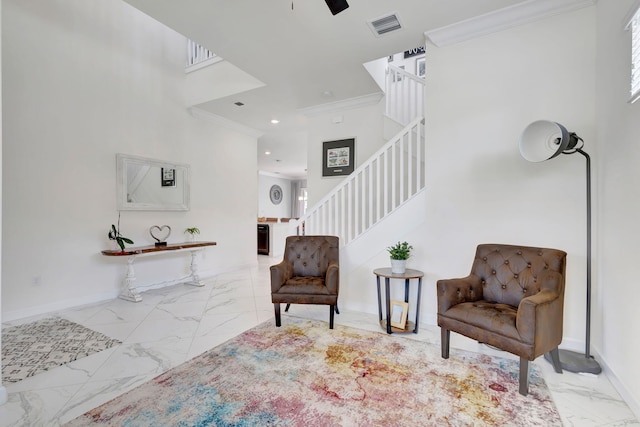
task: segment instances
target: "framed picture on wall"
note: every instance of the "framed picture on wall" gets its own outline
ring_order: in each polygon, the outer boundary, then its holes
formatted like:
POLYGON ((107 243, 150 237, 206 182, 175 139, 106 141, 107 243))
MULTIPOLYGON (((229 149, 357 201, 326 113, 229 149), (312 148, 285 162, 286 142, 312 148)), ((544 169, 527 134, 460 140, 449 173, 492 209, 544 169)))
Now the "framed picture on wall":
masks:
POLYGON ((354 155, 355 143, 355 138, 346 139, 323 142, 323 177, 334 176, 342 176, 351 174, 354 170, 354 165, 355 159, 354 155))
POLYGON ((425 57, 421 57, 423 58, 417 58, 416 61, 416 76, 420 77, 424 77, 425 75, 425 57))
POLYGON ((175 173, 175 169, 163 168, 161 168, 161 183, 162 187, 175 187, 176 185, 175 173))

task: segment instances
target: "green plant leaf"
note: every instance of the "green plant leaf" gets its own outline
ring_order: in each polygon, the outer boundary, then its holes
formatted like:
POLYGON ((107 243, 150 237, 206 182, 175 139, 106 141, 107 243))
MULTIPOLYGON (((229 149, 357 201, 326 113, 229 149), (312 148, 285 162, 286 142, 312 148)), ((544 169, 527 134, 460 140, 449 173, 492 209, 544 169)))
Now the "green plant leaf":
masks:
POLYGON ((109 239, 114 240, 115 240, 118 235, 115 225, 112 224, 111 229, 108 234, 109 239))
POLYGON ((389 252, 391 259, 398 260, 406 260, 410 257, 410 253, 413 247, 406 242, 398 242, 393 246, 387 247, 387 251, 389 252))

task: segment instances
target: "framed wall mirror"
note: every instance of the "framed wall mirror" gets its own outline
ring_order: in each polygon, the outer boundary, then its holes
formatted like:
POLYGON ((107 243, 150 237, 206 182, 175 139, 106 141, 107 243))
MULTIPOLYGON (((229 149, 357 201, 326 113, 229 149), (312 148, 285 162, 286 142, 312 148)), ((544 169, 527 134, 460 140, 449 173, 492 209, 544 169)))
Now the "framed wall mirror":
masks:
POLYGON ((117 170, 117 204, 119 210, 175 211, 188 211, 190 207, 190 165, 176 163, 123 154, 116 154, 117 170))

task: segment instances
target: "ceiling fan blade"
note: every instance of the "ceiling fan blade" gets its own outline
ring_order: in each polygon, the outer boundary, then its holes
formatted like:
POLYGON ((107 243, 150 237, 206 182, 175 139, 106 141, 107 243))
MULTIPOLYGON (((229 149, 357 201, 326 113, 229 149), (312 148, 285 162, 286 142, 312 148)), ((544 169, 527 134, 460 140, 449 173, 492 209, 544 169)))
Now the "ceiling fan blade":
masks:
POLYGON ((325 0, 326 3, 330 10, 333 15, 335 15, 341 12, 349 7, 349 6, 346 0, 325 0))

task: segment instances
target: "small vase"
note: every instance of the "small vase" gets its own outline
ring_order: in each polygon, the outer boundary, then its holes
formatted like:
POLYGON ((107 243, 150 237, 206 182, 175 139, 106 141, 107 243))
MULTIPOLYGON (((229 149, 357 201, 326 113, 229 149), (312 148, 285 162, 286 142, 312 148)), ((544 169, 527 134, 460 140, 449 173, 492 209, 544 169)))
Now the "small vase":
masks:
POLYGON ((406 260, 399 260, 391 259, 391 272, 395 274, 404 274, 406 270, 406 260))

